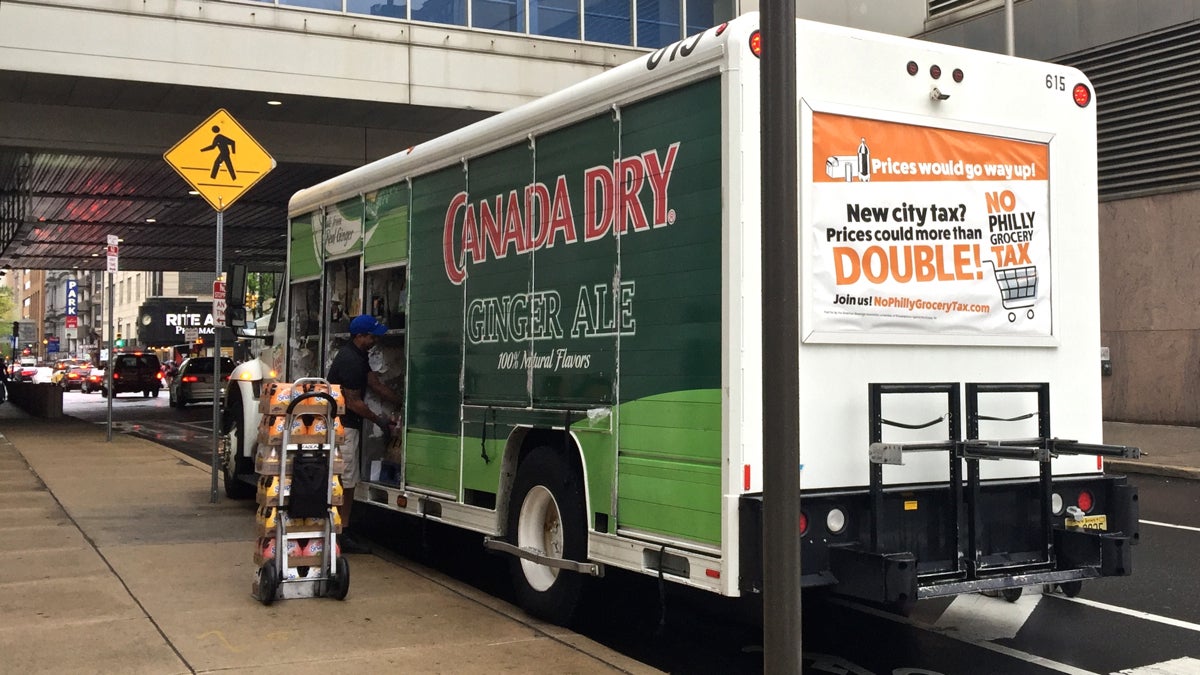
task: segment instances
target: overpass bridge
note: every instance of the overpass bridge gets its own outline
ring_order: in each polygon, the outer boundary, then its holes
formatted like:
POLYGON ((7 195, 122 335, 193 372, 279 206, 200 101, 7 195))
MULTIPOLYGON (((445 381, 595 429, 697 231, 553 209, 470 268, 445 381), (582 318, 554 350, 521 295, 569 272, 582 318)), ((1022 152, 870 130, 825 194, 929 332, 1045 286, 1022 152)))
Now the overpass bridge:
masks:
MULTIPOLYGON (((279 163, 276 168, 225 212, 224 259, 266 271, 282 268, 285 252, 286 203, 295 190, 556 90, 630 60, 646 50, 515 32, 473 29, 340 11, 325 11, 250 0, 3 0, 0 4, 0 269, 103 269, 106 234, 120 236, 122 270, 210 271, 215 257, 215 211, 165 163, 161 155, 218 108, 226 108, 279 163)), ((335 0, 338 8, 362 5, 354 0, 335 0)))

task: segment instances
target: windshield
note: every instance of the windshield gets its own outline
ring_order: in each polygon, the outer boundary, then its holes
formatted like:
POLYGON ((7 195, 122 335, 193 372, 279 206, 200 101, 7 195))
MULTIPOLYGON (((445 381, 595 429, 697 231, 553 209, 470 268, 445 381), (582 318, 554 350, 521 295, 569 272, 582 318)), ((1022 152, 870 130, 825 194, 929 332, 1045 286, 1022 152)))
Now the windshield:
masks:
MULTIPOLYGON (((188 372, 211 373, 213 369, 213 357, 197 357, 189 360, 184 366, 188 372)), ((232 373, 235 366, 234 361, 224 356, 221 360, 221 367, 222 373, 232 373)))

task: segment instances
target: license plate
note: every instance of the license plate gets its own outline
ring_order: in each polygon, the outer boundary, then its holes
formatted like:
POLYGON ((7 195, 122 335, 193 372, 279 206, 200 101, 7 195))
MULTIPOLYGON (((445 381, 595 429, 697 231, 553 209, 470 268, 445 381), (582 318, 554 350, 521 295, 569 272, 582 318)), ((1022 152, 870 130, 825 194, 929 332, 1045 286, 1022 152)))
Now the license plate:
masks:
POLYGON ((1077 520, 1069 518, 1065 520, 1066 527, 1083 529, 1107 531, 1107 515, 1090 515, 1077 520))

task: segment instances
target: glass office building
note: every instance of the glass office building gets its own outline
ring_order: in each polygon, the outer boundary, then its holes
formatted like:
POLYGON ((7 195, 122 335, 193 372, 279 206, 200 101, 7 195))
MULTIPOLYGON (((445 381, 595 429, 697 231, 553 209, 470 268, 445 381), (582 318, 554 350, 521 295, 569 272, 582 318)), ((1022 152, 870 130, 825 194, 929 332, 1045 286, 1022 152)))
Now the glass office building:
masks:
POLYGON ((733 18, 735 0, 263 0, 268 4, 350 13, 490 30, 504 31, 548 37, 651 48, 661 47, 733 18))

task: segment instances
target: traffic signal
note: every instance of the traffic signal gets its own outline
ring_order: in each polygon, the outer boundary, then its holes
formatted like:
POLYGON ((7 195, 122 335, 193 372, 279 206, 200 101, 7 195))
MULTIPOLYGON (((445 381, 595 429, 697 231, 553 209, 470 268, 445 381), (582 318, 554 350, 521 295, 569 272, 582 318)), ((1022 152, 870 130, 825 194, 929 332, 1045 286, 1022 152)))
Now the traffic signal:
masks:
POLYGON ((12 335, 15 336, 19 335, 19 321, 12 321, 12 335))
POLYGON ((125 346, 125 342, 120 333, 116 333, 115 339, 114 346, 118 348, 122 348, 125 346))

